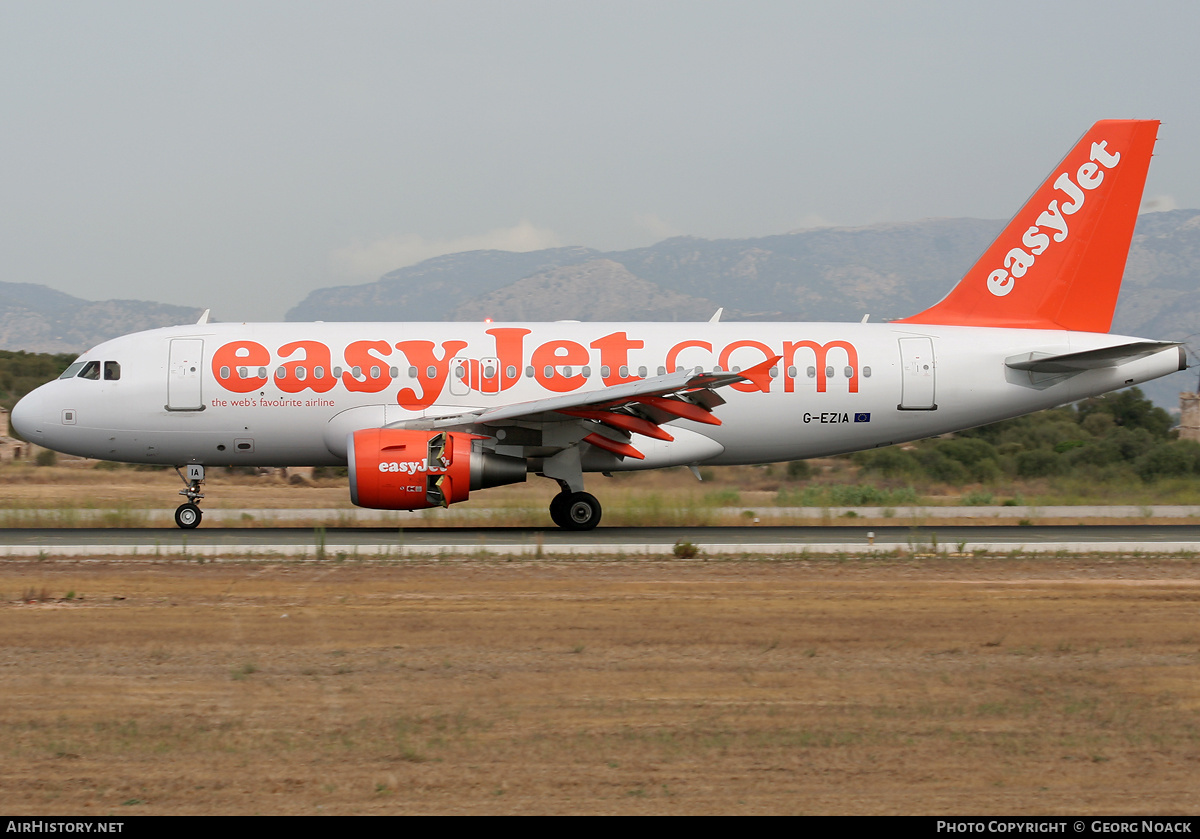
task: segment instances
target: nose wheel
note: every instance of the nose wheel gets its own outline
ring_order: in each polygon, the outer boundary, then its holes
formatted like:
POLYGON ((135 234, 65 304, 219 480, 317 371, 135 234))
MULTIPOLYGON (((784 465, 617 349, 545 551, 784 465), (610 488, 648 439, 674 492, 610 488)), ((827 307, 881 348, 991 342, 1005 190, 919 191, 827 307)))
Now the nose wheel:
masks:
POLYGON ((602 513, 601 505, 595 497, 585 492, 568 492, 564 491, 555 496, 549 507, 551 518, 557 526, 566 530, 581 531, 591 530, 599 524, 602 513))
POLYGON ((179 528, 188 529, 196 528, 200 523, 202 519, 202 512, 198 505, 189 502, 181 505, 175 510, 175 521, 179 528))

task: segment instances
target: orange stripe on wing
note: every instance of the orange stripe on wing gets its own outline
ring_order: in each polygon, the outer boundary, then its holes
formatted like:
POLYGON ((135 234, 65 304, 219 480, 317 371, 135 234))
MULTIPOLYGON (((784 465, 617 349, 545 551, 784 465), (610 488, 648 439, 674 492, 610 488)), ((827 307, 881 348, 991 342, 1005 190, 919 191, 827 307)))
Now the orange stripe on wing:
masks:
POLYGON ((721 420, 702 407, 689 402, 658 396, 645 396, 631 400, 663 411, 677 417, 711 425, 722 425, 721 420))
POLYGON ((618 455, 635 458, 641 460, 645 460, 645 455, 631 445, 615 441, 596 433, 592 433, 585 437, 583 441, 592 445, 618 455))
POLYGON ((586 419, 596 420, 612 427, 669 442, 673 441, 674 437, 654 423, 642 418, 624 414, 598 410, 577 409, 561 410, 559 413, 586 419))

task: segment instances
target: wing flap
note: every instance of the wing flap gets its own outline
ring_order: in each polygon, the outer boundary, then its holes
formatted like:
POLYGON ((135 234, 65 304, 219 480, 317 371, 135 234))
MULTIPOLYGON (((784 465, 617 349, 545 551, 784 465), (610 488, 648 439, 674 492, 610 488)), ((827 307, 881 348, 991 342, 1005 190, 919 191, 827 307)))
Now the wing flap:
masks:
MULTIPOLYGON (((613 386, 598 390, 551 397, 492 408, 473 410, 451 415, 390 423, 386 427, 431 430, 461 429, 486 434, 489 426, 507 425, 519 421, 525 423, 561 423, 574 421, 587 429, 608 428, 628 441, 634 433, 671 443, 673 436, 658 426, 680 418, 710 425, 722 424, 712 411, 725 402, 715 389, 742 382, 749 382, 766 391, 772 371, 781 359, 777 356, 739 373, 720 371, 692 373, 681 372, 613 386)), ((642 458, 641 453, 629 444, 583 429, 578 439, 622 457, 642 458)))

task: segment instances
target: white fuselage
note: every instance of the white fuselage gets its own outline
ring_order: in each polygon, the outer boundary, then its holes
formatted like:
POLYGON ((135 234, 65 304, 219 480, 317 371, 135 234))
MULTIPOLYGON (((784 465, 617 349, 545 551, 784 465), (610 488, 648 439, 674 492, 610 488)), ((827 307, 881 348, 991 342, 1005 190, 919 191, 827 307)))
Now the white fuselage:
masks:
POLYGON ((149 331, 105 342, 81 356, 79 361, 118 362, 119 379, 69 377, 46 384, 22 400, 12 414, 15 427, 31 441, 62 452, 124 462, 224 465, 344 465, 347 434, 361 428, 594 390, 679 369, 744 370, 781 355, 766 392, 746 382, 719 390, 726 403, 715 408, 719 427, 678 419, 667 427, 677 434, 675 443, 652 441, 646 461, 605 459, 604 470, 649 468, 680 463, 740 464, 792 460, 872 448, 985 424, 1157 378, 1180 368, 1174 348, 1120 364, 1058 376, 1037 376, 1007 368, 1006 359, 1033 354, 1057 355, 1114 346, 1136 339, 1106 334, 1029 329, 829 323, 570 323, 513 324, 461 323, 355 323, 198 324, 149 331))

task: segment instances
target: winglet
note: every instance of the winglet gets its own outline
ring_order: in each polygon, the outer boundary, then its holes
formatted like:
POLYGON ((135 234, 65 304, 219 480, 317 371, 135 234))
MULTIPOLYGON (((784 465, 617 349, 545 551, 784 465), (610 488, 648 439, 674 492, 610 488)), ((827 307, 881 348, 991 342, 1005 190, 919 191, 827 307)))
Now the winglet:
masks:
POLYGON ((202 325, 207 324, 209 319, 211 309, 206 308, 200 316, 196 323, 198 325, 202 325))
POLYGON ((782 355, 776 355, 755 366, 739 372, 742 377, 757 386, 760 391, 766 393, 770 390, 771 369, 782 359, 782 355))
POLYGON ((1107 120, 1096 123, 1058 165, 954 289, 936 305, 916 315, 892 323, 961 325, 1107 332, 1110 328, 1159 123, 1153 120, 1107 120))

